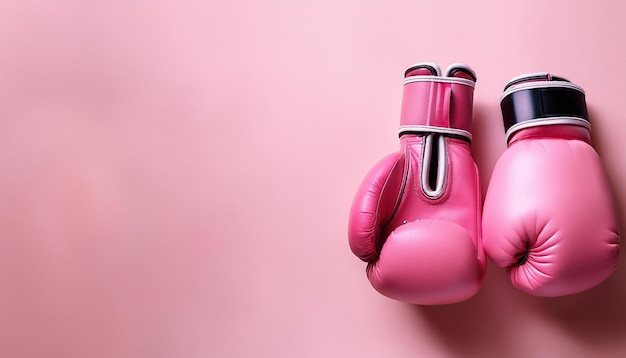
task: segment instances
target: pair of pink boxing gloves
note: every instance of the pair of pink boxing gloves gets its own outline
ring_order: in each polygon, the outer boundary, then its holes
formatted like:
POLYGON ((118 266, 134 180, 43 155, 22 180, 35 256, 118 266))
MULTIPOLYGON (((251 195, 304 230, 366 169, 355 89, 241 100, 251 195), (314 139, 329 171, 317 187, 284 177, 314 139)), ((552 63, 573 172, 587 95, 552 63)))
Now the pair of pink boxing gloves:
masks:
POLYGON ((590 126, 583 89, 565 79, 547 74, 532 74, 516 77, 506 85, 501 101, 507 148, 495 166, 483 205, 477 167, 471 155, 473 93, 476 80, 474 72, 464 64, 453 64, 444 73, 433 63, 419 63, 406 70, 399 132, 400 151, 383 158, 366 176, 354 198, 349 219, 349 245, 354 254, 367 263, 366 274, 375 290, 388 297, 413 304, 428 305, 449 304, 466 300, 478 292, 485 276, 487 256, 495 265, 506 269, 514 286, 532 295, 550 297, 573 294, 592 288, 607 279, 617 267, 619 253, 618 214, 609 181, 590 139, 590 126))

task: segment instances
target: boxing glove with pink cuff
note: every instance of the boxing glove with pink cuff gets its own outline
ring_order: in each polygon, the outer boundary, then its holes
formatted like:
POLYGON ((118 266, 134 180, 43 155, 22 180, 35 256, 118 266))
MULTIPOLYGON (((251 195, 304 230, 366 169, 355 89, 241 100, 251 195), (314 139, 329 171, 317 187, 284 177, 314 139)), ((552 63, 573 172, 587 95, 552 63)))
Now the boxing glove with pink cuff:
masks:
POLYGON ((471 154, 471 130, 475 74, 467 65, 453 64, 442 75, 440 69, 433 63, 420 63, 405 71, 404 88, 399 133, 401 150, 384 158, 369 171, 355 195, 349 218, 349 245, 354 254, 367 263, 366 276, 377 291, 388 297, 413 304, 430 305, 456 303, 469 298, 477 292, 484 278, 486 260, 481 241, 481 199, 477 168, 471 154))

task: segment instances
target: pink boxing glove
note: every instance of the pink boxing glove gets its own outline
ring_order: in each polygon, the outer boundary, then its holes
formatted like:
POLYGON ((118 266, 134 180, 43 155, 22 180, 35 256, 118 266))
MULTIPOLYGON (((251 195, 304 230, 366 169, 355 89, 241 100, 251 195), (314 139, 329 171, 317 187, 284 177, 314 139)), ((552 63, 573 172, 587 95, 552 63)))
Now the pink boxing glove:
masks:
POLYGON ((384 158, 367 174, 354 199, 349 218, 349 244, 354 254, 368 263, 366 273, 373 287, 383 295, 409 303, 426 305, 455 303, 473 296, 478 290, 484 277, 486 259, 481 242, 480 229, 480 193, 477 169, 470 152, 472 111, 475 76, 470 68, 461 64, 451 65, 442 77, 436 64, 420 63, 405 71, 404 90, 399 134, 401 150, 384 158))
POLYGON ((514 78, 505 88, 501 104, 508 148, 498 161, 492 175, 485 201, 483 215, 484 246, 488 256, 497 266, 506 268, 515 287, 536 296, 560 296, 580 292, 598 285, 610 276, 617 266, 620 243, 618 232, 618 217, 612 192, 600 159, 591 145, 590 128, 583 89, 565 79, 544 74, 530 74, 514 78))

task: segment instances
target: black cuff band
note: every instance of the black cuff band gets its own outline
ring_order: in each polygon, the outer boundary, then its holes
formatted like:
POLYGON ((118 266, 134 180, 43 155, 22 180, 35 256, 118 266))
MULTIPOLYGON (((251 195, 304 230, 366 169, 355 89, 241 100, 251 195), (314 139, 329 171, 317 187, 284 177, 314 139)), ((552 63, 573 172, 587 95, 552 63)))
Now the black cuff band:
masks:
POLYGON ((556 82, 551 86, 545 86, 545 82, 538 82, 539 86, 512 91, 501 99, 501 107, 505 131, 506 132, 514 125, 523 122, 535 119, 561 117, 573 117, 582 119, 589 122, 584 92, 568 86, 561 86, 556 82))

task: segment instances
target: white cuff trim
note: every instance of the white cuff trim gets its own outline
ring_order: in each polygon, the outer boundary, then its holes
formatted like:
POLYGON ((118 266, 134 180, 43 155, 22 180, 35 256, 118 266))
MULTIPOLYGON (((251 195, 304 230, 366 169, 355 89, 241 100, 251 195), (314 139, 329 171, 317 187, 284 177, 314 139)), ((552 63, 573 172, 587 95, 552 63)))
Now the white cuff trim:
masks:
POLYGON ((472 134, 468 131, 460 129, 439 127, 422 125, 407 125, 403 126, 400 126, 398 132, 400 134, 407 132, 417 132, 432 133, 447 134, 456 136, 460 136, 466 138, 471 141, 472 139, 472 134))
POLYGON ((540 88, 565 88, 574 90, 585 94, 583 88, 570 82, 562 81, 546 81, 548 82, 540 81, 531 82, 533 81, 514 85, 509 88, 503 93, 501 97, 501 101, 507 96, 515 92, 524 90, 540 88))
POLYGON ((449 77, 429 76, 419 75, 421 76, 412 76, 408 77, 403 81, 403 85, 406 85, 410 83, 417 82, 431 82, 448 83, 465 85, 474 88, 475 86, 475 82, 464 78, 453 77, 449 77))
POLYGON ((566 125, 574 125, 583 127, 590 131, 590 123, 583 119, 575 117, 549 117, 545 118, 540 118, 521 122, 514 125, 509 128, 506 133, 505 137, 507 143, 512 135, 516 132, 523 129, 528 128, 540 126, 555 125, 565 124, 566 125))

